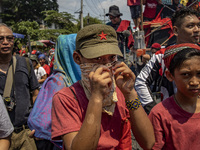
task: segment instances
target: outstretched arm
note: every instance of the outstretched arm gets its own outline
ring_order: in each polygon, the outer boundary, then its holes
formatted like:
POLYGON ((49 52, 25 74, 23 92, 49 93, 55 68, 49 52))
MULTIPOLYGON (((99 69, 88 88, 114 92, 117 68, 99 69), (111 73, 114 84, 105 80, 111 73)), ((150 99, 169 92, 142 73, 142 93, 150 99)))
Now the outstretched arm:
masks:
MULTIPOLYGON (((131 127, 134 135, 136 139, 142 148, 147 149, 151 149, 154 144, 155 140, 154 134, 153 127, 142 106, 140 104, 139 108, 130 110, 129 111, 131 119, 130 118, 131 123, 131 127)), ((124 62, 120 62, 122 63, 116 65, 114 69, 116 82, 117 85, 124 95, 126 101, 134 101, 137 97, 137 93, 134 88, 135 79, 135 75, 134 74, 128 67, 124 62)))

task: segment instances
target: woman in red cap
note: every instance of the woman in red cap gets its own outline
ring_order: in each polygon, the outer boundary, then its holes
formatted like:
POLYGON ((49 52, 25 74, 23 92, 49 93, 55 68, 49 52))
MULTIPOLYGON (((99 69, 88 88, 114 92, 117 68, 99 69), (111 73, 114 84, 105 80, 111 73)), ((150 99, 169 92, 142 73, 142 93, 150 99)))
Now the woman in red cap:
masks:
POLYGON ((181 150, 196 149, 194 150, 200 149, 200 144, 199 140, 200 132, 200 126, 197 124, 200 120, 200 100, 199 96, 200 90, 200 47, 194 44, 185 43, 168 47, 166 50, 163 58, 167 69, 165 73, 169 81, 174 81, 177 88, 177 92, 172 96, 166 99, 160 103, 155 106, 150 112, 149 117, 153 125, 156 139, 156 143, 152 149, 156 150, 160 149, 175 150, 179 149, 181 150))

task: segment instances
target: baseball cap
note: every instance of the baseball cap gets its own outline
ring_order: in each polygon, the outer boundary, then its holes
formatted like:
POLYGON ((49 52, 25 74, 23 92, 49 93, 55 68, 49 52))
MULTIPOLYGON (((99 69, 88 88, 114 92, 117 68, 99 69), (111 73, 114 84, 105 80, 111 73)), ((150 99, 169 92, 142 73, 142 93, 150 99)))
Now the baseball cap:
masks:
POLYGON ((39 63, 37 59, 37 56, 35 55, 30 55, 29 59, 30 57, 30 60, 34 60, 38 63, 39 63))
POLYGON ((98 57, 105 55, 111 54, 118 55, 123 57, 121 51, 118 46, 117 35, 114 29, 110 26, 102 24, 92 24, 94 25, 89 25, 80 30, 77 34, 76 41, 76 51, 80 51, 80 52, 85 58, 90 59, 98 57))
POLYGON ((151 47, 151 48, 160 49, 161 49, 161 45, 158 43, 153 43, 151 47))

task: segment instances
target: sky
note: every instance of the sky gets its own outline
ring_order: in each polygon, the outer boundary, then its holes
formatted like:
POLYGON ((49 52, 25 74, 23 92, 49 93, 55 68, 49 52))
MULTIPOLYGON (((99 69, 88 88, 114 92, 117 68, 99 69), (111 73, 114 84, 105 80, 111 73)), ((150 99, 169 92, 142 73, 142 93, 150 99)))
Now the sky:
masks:
MULTIPOLYGON (((108 13, 110 5, 116 5, 119 7, 120 11, 120 12, 124 15, 120 17, 124 20, 130 20, 132 23, 134 25, 131 18, 129 6, 128 8, 127 4, 127 0, 83 0, 83 17, 87 16, 88 14, 89 13, 91 17, 95 17, 101 20, 104 20, 104 8, 105 10, 105 14, 108 13)), ((77 19, 79 18, 79 14, 74 12, 79 12, 80 10, 81 4, 81 0, 58 0, 59 8, 59 12, 63 12, 64 11, 69 13, 75 16, 76 20, 77 19)), ((106 17, 106 22, 109 22, 108 17, 106 17)))

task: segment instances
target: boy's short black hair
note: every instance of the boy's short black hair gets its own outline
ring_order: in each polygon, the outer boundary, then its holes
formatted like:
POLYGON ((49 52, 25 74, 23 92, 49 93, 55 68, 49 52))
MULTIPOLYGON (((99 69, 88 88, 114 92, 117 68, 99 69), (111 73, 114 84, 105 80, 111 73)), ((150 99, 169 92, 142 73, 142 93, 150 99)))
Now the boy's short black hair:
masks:
POLYGON ((191 58, 195 56, 199 56, 200 58, 200 50, 199 50, 192 48, 186 48, 182 50, 177 53, 174 57, 170 63, 169 70, 172 75, 174 75, 174 71, 176 68, 179 69, 184 61, 191 58))
POLYGON ((193 9, 188 8, 186 7, 182 7, 181 9, 177 11, 173 14, 171 19, 173 27, 174 26, 180 27, 182 23, 182 21, 185 17, 189 15, 193 15, 197 16, 198 19, 199 17, 199 16, 198 12, 193 9))

